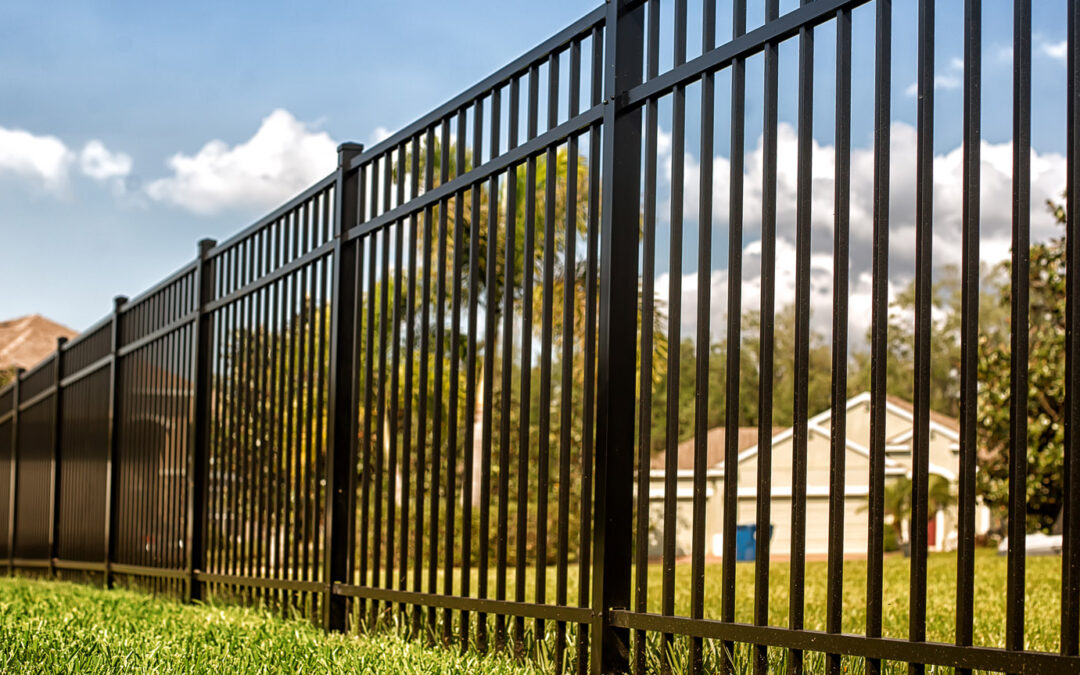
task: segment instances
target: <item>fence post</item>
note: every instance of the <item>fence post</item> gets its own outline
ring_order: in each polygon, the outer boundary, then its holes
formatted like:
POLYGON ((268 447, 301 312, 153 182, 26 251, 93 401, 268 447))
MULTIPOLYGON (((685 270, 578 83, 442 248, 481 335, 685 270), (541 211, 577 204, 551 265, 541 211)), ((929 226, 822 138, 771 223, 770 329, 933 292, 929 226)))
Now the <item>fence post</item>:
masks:
POLYGON ((192 413, 193 440, 189 447, 187 467, 187 503, 185 541, 185 560, 186 582, 184 599, 188 602, 203 599, 203 585, 196 579, 195 572, 204 568, 207 460, 208 456, 210 407, 212 331, 207 306, 212 301, 213 285, 212 259, 209 254, 217 242, 211 239, 203 239, 198 242, 197 264, 195 285, 198 291, 192 359, 195 365, 195 377, 192 413))
POLYGON ((9 490, 9 500, 7 541, 8 555, 8 573, 11 577, 14 573, 14 553, 16 522, 18 452, 19 430, 19 408, 21 401, 21 382, 25 369, 20 367, 16 370, 14 382, 13 398, 12 435, 11 455, 9 475, 10 479, 9 490))
POLYGON ((52 450, 50 459, 49 486, 48 560, 50 577, 55 576, 55 560, 57 556, 57 544, 56 535, 58 527, 59 505, 60 453, 62 418, 62 388, 61 384, 62 376, 63 347, 67 341, 67 337, 58 337, 54 363, 53 426, 52 450))
POLYGON ((629 671, 629 630, 612 626, 610 611, 630 606, 632 543, 635 389, 638 277, 639 202, 641 171, 641 107, 625 111, 618 109, 628 90, 642 82, 644 19, 644 4, 635 0, 608 0, 606 26, 602 205, 597 404, 593 586, 593 642, 591 666, 593 674, 629 671))
POLYGON ((119 417, 119 359, 121 310, 128 300, 126 296, 115 296, 114 301, 114 308, 111 329, 111 353, 108 416, 107 447, 104 506, 105 510, 104 525, 104 561, 103 584, 106 589, 112 586, 111 562, 113 555, 113 488, 115 484, 116 458, 119 417))
POLYGON ((346 598, 333 593, 333 582, 351 582, 352 538, 354 515, 354 490, 357 408, 354 387, 357 244, 346 240, 348 229, 357 221, 358 172, 350 169, 351 161, 363 151, 363 145, 345 142, 338 149, 338 166, 334 205, 334 237, 330 335, 327 456, 326 463, 325 544, 323 579, 325 586, 322 613, 324 630, 346 630, 347 610, 346 598))

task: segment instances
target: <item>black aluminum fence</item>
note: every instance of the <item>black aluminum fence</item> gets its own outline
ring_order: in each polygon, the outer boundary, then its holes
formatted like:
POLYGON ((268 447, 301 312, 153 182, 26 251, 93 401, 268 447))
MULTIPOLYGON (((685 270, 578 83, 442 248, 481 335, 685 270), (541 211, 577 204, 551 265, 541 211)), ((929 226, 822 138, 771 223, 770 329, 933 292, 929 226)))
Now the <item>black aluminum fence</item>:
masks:
MULTIPOLYGON (((1080 464, 1078 450, 1080 352, 1080 260, 1074 211, 1068 208, 1064 549, 1061 567, 1060 653, 1025 651, 1025 550, 1009 547, 1007 588, 980 588, 975 577, 976 359, 979 268, 981 1, 964 2, 963 67, 963 282, 958 553, 953 643, 927 642, 927 531, 912 527, 907 636, 883 637, 883 561, 893 8, 892 0, 805 0, 782 14, 777 0, 747 10, 746 1, 701 4, 611 1, 486 79, 374 147, 341 146, 338 170, 225 243, 200 242, 197 259, 134 300, 118 298, 114 312, 0 393, 0 547, 11 569, 90 576, 195 598, 232 598, 298 612, 333 630, 394 622, 448 641, 550 657, 551 668, 596 672, 773 667, 777 653, 793 672, 857 665, 877 673, 893 662, 1024 673, 1080 671, 1080 464), (835 36, 833 225, 832 390, 834 410, 847 395, 850 232, 862 229, 872 239, 871 416, 864 626, 844 626, 844 419, 832 423, 825 630, 806 628, 806 494, 815 48, 817 34, 835 36), (770 625, 770 538, 756 540, 752 623, 736 622, 737 474, 726 472, 719 577, 706 564, 707 420, 710 399, 723 395, 727 429, 739 426, 740 368, 759 375, 757 493, 770 495, 776 281, 779 61, 797 59, 797 144, 793 481, 787 623, 770 625), (694 251, 699 280, 713 271, 714 242, 726 243, 727 318, 713 316, 708 284, 699 285, 694 312, 692 517, 677 523, 678 453, 664 456, 661 567, 650 574, 648 541, 652 410, 663 405, 665 448, 679 443, 680 361, 683 249, 694 251), (853 32, 853 13, 862 17, 877 75, 860 97, 872 97, 873 214, 865 223, 850 218, 853 32), (710 354, 710 319, 726 326, 726 344, 743 344, 743 249, 760 226, 759 324, 753 364, 737 348, 710 354), (973 646, 974 597, 1006 592, 1004 646, 973 646), (760 214, 747 211, 747 124, 761 129, 760 214), (690 527, 689 572, 675 545, 679 527, 690 527), (652 400, 654 371, 667 373, 667 402, 652 400), (711 161, 718 144, 728 147, 728 174, 711 161), (655 283, 657 264, 672 272, 665 297, 655 283), (688 25, 701 29, 700 50, 688 55, 688 25), (724 361, 724 379, 710 381, 710 359, 724 361), (747 106, 747 87, 763 87, 760 105, 747 106), (687 149, 702 160, 693 179, 687 149), (732 31, 718 46, 717 25, 732 31)), ((919 0, 918 20, 913 501, 911 523, 927 521, 934 155, 935 1, 919 0)), ((1013 325, 1027 325, 1031 114, 1031 0, 1014 2, 1013 325)), ((1067 199, 1080 185, 1077 109, 1080 1, 1067 1, 1067 199)), ((1027 331, 1012 331, 1013 441, 1026 438, 1027 331)), ((1009 540, 1024 541, 1026 453, 1010 459, 1009 540)), ((767 496, 754 501, 759 532, 775 518, 767 496)), ((723 455, 729 468, 738 462, 737 434, 728 434, 723 455)))

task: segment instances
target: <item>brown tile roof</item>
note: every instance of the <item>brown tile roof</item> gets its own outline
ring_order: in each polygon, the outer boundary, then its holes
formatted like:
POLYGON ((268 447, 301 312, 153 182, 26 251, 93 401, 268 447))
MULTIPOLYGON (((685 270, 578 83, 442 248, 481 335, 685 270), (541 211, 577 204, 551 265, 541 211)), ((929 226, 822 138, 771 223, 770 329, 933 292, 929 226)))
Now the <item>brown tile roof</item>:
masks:
MULTIPOLYGON (((958 420, 949 416, 931 409, 929 413, 930 419, 937 423, 958 433, 960 429, 958 420)), ((887 396, 888 402, 903 409, 914 416, 913 404, 901 398, 894 396, 887 396)))
POLYGON ((37 314, 33 314, 0 322, 0 368, 6 369, 16 367, 28 368, 35 365, 56 350, 56 341, 58 337, 73 338, 77 333, 69 328, 37 314))
MULTIPOLYGON (((707 467, 712 468, 716 467, 722 463, 724 455, 725 435, 726 429, 722 427, 717 427, 707 431, 707 467)), ((678 444, 678 470, 693 470, 695 440, 691 438, 678 444)), ((756 427, 739 427, 738 432, 738 448, 740 452, 756 445, 758 438, 758 431, 756 427)), ((661 451, 652 455, 650 463, 650 469, 664 469, 666 452, 661 451)), ((773 436, 783 431, 782 427, 774 427, 773 436)))

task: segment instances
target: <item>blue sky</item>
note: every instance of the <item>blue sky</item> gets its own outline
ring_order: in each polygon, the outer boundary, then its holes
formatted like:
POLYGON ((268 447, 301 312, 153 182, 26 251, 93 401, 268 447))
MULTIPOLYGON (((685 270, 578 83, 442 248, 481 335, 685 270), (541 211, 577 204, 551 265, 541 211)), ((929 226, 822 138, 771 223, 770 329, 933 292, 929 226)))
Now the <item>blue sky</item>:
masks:
MULTIPOLYGON (((0 235, 8 245, 0 274, 0 319, 37 311, 81 330, 107 312, 114 294, 134 294, 193 257, 198 237, 224 238, 330 169, 335 144, 345 140, 367 142, 416 118, 596 6, 596 0, 535 3, 471 0, 448 3, 171 3, 98 2, 10 3, 0 4, 0 235), (251 176, 251 165, 265 166, 266 175, 251 176)), ((988 143, 984 203, 987 260, 999 259, 1008 221, 1007 145, 1011 136, 1011 1, 984 2, 984 139, 988 143)), ((1064 148, 1065 74, 1063 53, 1065 0, 1035 0, 1034 5, 1034 199, 1057 192, 1064 148)), ((937 88, 938 219, 941 225, 934 256, 945 263, 956 256, 954 167, 960 139, 962 1, 942 0, 938 9, 937 88)), ((895 283, 902 284, 910 262, 904 242, 910 205, 910 126, 915 120, 915 99, 907 90, 915 79, 915 2, 895 2, 893 114, 897 153, 894 165, 895 283)), ((816 33, 816 157, 815 250, 826 252, 830 245, 833 28, 828 23, 816 33)), ((856 169, 853 200, 860 200, 859 160, 865 160, 872 133, 873 5, 855 11, 853 133, 856 169)), ((748 191, 753 191, 752 157, 760 134, 761 58, 748 63, 748 191)), ((781 47, 781 121, 795 125, 797 46, 793 40, 781 47)), ((726 219, 719 209, 714 221, 713 303, 725 282, 726 219)), ((717 79, 717 177, 727 158, 727 78, 722 72, 717 79)), ((683 291, 693 286, 696 237, 688 212, 683 291)), ((658 275, 667 274, 666 216, 660 213, 658 275)), ((793 209, 781 188, 780 236, 787 234, 793 209)), ((722 43, 730 29, 727 2, 721 1, 717 36, 722 43)), ((696 132, 687 136, 688 166, 696 171, 696 132)), ((695 130, 697 97, 690 89, 688 127, 695 130)), ((1036 237, 1053 232, 1038 206, 1036 237)), ((700 27, 691 25, 690 53, 700 52, 700 27)), ((854 260, 852 272, 856 295, 865 261, 854 260)), ((793 156, 781 137, 781 174, 793 156)), ((761 22, 760 3, 751 2, 750 26, 761 22)), ((828 256, 814 270, 828 285, 828 256)), ((865 225, 855 203, 852 227, 865 225)), ((753 236, 746 241, 753 274, 753 236)), ((669 63, 670 39, 662 46, 669 63)), ((687 207, 697 192, 688 188, 687 207)), ((784 11, 798 2, 783 0, 784 11)))

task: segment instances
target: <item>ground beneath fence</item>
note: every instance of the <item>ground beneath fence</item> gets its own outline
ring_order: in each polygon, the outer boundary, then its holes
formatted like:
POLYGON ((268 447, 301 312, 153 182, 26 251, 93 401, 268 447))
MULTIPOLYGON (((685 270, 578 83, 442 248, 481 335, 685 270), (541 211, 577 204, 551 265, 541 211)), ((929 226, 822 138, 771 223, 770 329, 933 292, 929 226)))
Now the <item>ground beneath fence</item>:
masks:
POLYGON ((0 579, 0 673, 213 673, 217 675, 241 675, 251 673, 406 673, 514 674, 539 672, 532 668, 502 659, 427 647, 388 633, 361 636, 327 635, 307 622, 283 620, 256 609, 185 604, 136 592, 119 590, 107 591, 85 585, 18 579, 0 579))

